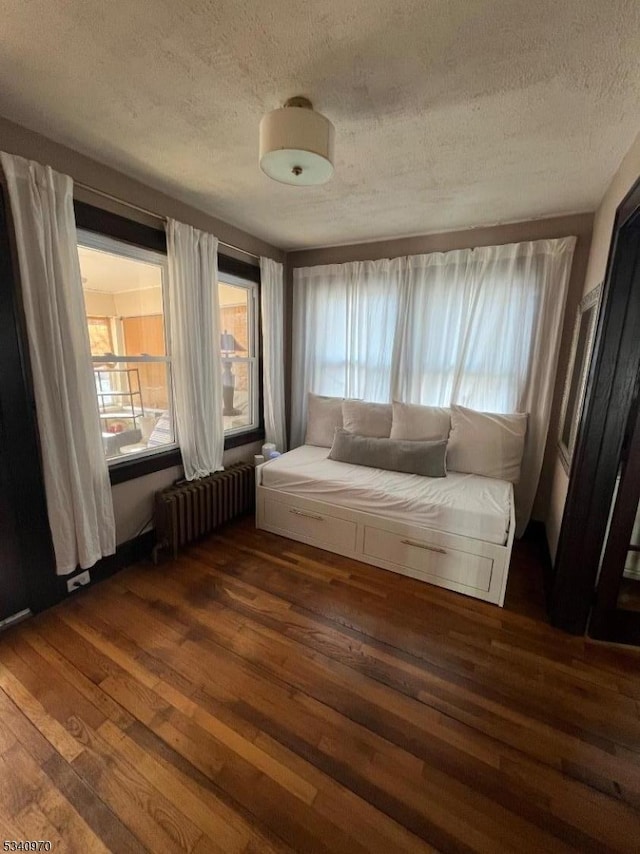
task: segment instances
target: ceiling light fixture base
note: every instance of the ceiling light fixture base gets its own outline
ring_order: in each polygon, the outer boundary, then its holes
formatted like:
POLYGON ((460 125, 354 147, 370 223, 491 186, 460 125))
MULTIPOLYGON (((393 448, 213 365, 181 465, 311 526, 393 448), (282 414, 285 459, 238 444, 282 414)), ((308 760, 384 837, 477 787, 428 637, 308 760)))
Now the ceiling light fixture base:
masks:
POLYGON ((263 116, 260 125, 260 167, 267 176, 281 183, 298 186, 321 185, 333 176, 334 127, 326 117, 314 110, 311 101, 303 96, 296 96, 287 100, 284 106, 263 116))

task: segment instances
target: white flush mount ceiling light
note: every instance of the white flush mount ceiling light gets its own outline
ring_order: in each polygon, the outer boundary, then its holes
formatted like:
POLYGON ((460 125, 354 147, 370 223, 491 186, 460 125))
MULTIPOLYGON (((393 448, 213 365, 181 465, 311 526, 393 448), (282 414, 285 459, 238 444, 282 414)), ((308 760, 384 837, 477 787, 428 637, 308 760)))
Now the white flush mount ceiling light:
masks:
POLYGON ((333 160, 334 126, 326 117, 314 111, 311 102, 303 97, 296 97, 288 100, 283 107, 266 114, 260 122, 260 166, 263 172, 271 178, 282 183, 305 186, 322 184, 329 180, 334 173, 333 160))

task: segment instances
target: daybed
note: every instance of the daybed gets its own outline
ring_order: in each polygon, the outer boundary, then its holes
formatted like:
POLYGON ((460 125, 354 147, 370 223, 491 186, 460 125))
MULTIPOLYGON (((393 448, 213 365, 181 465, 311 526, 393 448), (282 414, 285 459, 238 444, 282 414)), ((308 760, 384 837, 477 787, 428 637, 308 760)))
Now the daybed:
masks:
POLYGON ((503 605, 515 528, 513 485, 508 481, 466 473, 449 472, 445 478, 432 478, 335 461, 328 458, 330 448, 304 445, 257 467, 257 527, 281 535, 490 602, 503 605))

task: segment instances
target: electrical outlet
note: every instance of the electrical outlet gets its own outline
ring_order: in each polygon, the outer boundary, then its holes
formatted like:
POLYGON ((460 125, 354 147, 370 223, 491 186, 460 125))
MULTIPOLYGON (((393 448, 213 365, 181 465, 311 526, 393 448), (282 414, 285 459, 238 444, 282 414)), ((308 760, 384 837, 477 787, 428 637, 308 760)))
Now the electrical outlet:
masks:
POLYGON ((73 592, 80 588, 90 584, 90 572, 87 570, 67 580, 67 589, 69 593, 73 592))

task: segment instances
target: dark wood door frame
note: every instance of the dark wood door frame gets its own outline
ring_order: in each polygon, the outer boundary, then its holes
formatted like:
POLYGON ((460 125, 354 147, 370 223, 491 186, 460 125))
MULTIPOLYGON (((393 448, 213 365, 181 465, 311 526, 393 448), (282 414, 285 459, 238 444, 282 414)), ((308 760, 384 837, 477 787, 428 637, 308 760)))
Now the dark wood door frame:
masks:
POLYGON ((17 525, 11 501, 12 489, 7 473, 5 441, 2 423, 2 394, 0 388, 0 623, 28 608, 29 600, 25 576, 22 569, 18 539, 17 525))
POLYGON ((640 612, 618 609, 618 598, 625 563, 628 555, 640 497, 640 419, 638 411, 638 387, 636 393, 623 455, 620 481, 615 499, 615 505, 609 528, 589 631, 590 635, 597 638, 623 642, 640 643, 640 612))
POLYGON ((581 419, 577 437, 555 564, 555 574, 550 600, 550 616, 553 624, 575 634, 584 634, 594 599, 596 579, 620 462, 625 431, 629 420, 640 364, 640 186, 639 179, 617 209, 608 261, 602 304, 581 419))

